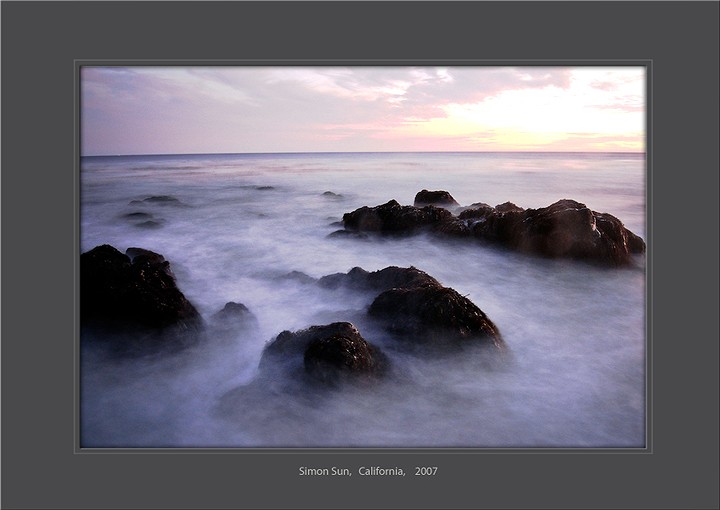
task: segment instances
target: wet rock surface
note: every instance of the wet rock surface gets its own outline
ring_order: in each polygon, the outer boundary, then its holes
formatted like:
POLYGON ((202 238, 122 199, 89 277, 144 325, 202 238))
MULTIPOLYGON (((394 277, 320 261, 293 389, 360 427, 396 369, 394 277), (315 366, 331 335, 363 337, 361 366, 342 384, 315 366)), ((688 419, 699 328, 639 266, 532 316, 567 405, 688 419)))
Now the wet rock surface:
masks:
POLYGON ((504 212, 495 212, 473 226, 473 232, 478 238, 494 241, 521 252, 553 258, 568 258, 595 262, 610 266, 622 266, 632 264, 632 255, 643 253, 646 245, 640 238, 625 228, 621 221, 610 214, 593 212, 583 204, 572 200, 561 200, 545 208, 521 210, 512 208, 504 212))
POLYGON ((448 210, 430 205, 421 208, 413 206, 402 206, 394 199, 385 204, 374 207, 363 207, 343 215, 343 223, 346 229, 371 232, 402 234, 410 234, 429 226, 451 219, 452 215, 448 210))
POLYGON ((479 307, 453 289, 439 285, 424 285, 410 288, 394 288, 381 293, 371 304, 368 311, 369 315, 383 321, 388 331, 415 345, 438 347, 461 347, 467 344, 479 344, 491 346, 501 350, 506 347, 497 327, 479 307))
POLYGON ((339 322, 326 325, 315 326, 295 332, 283 331, 264 349, 260 364, 261 374, 285 369, 287 375, 300 376, 298 368, 302 365, 304 374, 311 379, 325 384, 334 385, 344 381, 357 380, 372 380, 385 374, 389 366, 387 358, 377 347, 367 342, 354 325, 348 322, 339 322))
POLYGON ((459 207, 460 205, 452 196, 449 192, 443 190, 431 191, 424 189, 416 194, 413 205, 416 207, 423 207, 429 205, 433 205, 439 207, 459 207))
POLYGON ((345 287, 368 291, 379 292, 369 307, 368 316, 382 322, 387 331, 414 345, 460 346, 466 343, 480 343, 503 349, 505 345, 498 329, 482 310, 455 290, 444 286, 430 275, 414 267, 406 268, 392 266, 373 272, 369 272, 357 266, 346 273, 338 273, 321 278, 318 283, 325 288, 345 287))
MULTIPOLYGON (((493 207, 483 203, 477 203, 463 210, 456 216, 446 209, 429 205, 422 207, 401 205, 394 200, 375 207, 363 207, 342 216, 345 231, 355 233, 368 232, 382 234, 407 235, 428 232, 452 238, 472 238, 528 254, 554 258, 566 258, 586 261, 612 267, 632 265, 634 255, 644 253, 646 248, 643 240, 625 227, 619 219, 609 214, 590 210, 586 205, 570 199, 563 199, 541 209, 524 209, 509 201, 493 207)), ((447 193, 423 191, 417 195, 431 193, 447 193)))

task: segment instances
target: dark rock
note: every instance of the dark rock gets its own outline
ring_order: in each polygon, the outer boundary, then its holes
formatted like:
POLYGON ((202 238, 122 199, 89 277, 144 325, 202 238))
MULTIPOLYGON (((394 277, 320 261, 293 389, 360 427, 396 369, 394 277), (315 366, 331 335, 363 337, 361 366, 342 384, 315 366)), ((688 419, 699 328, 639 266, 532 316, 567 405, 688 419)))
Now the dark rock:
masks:
POLYGON ((167 273, 172 276, 169 268, 169 264, 162 255, 143 248, 131 247, 126 250, 125 254, 130 258, 131 263, 144 263, 162 266, 167 273))
POLYGON ((462 211, 457 217, 462 220, 471 219, 485 218, 493 213, 494 208, 486 204, 477 204, 474 206, 469 208, 462 211))
POLYGON ((436 224, 441 221, 454 218, 448 210, 430 205, 422 208, 411 206, 402 206, 394 199, 385 204, 374 207, 363 207, 343 215, 343 222, 346 229, 373 232, 404 234, 412 233, 424 227, 436 224))
POLYGON ((314 379, 332 385, 346 379, 364 379, 373 378, 383 375, 388 367, 388 361, 378 348, 366 342, 355 326, 347 322, 339 322, 326 325, 315 326, 296 332, 283 331, 264 350, 260 364, 261 373, 280 369, 291 370, 289 375, 297 375, 297 369, 301 363, 305 374, 314 379))
POLYGON ((368 314, 384 322, 387 330, 414 344, 448 347, 481 344, 504 350, 505 345, 498 329, 480 308, 453 289, 437 284, 429 284, 407 288, 393 288, 380 294, 369 307, 368 314))
POLYGON ((258 186, 254 189, 261 191, 275 190, 276 188, 272 186, 258 186))
POLYGON ((572 200, 564 199, 544 208, 521 211, 514 210, 504 213, 494 213, 484 222, 474 227, 474 234, 479 238, 497 242, 522 252, 554 258, 567 258, 585 260, 611 266, 623 266, 631 263, 633 254, 644 253, 645 243, 637 236, 625 228, 618 218, 606 213, 599 213, 592 211, 583 204, 572 200))
POLYGON ((368 235, 362 232, 349 230, 336 230, 326 236, 329 238, 343 238, 350 239, 365 240, 370 239, 368 235))
POLYGON ((474 237, 486 241, 502 245, 506 247, 518 249, 513 243, 517 230, 522 224, 524 217, 522 212, 517 211, 499 212, 494 209, 492 211, 477 218, 469 224, 474 237))
POLYGON ((173 203, 178 202, 180 201, 176 198, 171 196, 166 195, 163 195, 159 196, 152 196, 145 199, 144 200, 145 202, 160 203, 173 203))
POLYGON ((227 302, 224 308, 215 314, 215 317, 223 318, 224 317, 243 317, 250 314, 249 310, 244 304, 240 303, 232 302, 227 302))
POLYGON ((391 266, 371 273, 357 266, 346 273, 337 273, 320 278, 319 285, 328 288, 336 288, 344 286, 361 290, 371 290, 378 292, 397 287, 408 288, 424 285, 439 285, 438 281, 426 273, 414 267, 405 268, 391 266))
POLYGON ((129 203, 133 205, 147 203, 163 204, 167 204, 176 205, 181 203, 177 198, 167 195, 159 195, 157 196, 151 196, 141 200, 134 200, 129 203))
POLYGON ((160 228, 162 227, 162 223, 161 223, 157 221, 149 220, 144 222, 138 223, 134 226, 141 228, 153 229, 160 228))
POLYGON ((303 272, 297 271, 292 271, 280 277, 285 280, 292 280, 304 284, 312 284, 317 282, 317 279, 312 277, 307 274, 303 272))
POLYGON ((258 326, 258 321, 252 312, 242 303, 228 302, 221 310, 212 316, 214 323, 226 329, 244 329, 258 326))
POLYGON ((327 288, 336 288, 342 286, 359 290, 379 292, 367 311, 368 315, 381 321, 388 331, 415 344, 440 346, 470 344, 488 344, 502 350, 504 343, 496 326, 476 305, 453 289, 445 287, 436 279, 415 267, 404 268, 392 266, 371 273, 357 266, 347 273, 338 273, 322 277, 319 281, 320 285, 327 288))
POLYGON ((456 237, 460 238, 464 237, 468 237, 472 235, 472 230, 466 221, 454 217, 447 220, 439 222, 431 228, 432 232, 452 237, 456 237))
MULTIPOLYGON (((573 200, 564 199, 544 208, 526 210, 510 202, 491 207, 486 204, 478 203, 455 216, 447 210, 430 205, 421 208, 413 206, 402 206, 394 200, 375 207, 363 207, 342 216, 345 230, 351 232, 374 232, 386 234, 405 235, 427 232, 455 238, 466 238, 471 237, 525 253, 547 257, 576 259, 613 267, 633 264, 633 255, 645 253, 645 243, 641 238, 625 228, 620 220, 609 214, 592 211, 584 205, 573 200)), ((331 234, 335 237, 342 236, 341 231, 331 234)))
POLYGON ((330 198, 340 198, 344 197, 340 194, 337 194, 331 191, 326 191, 321 195, 330 198))
POLYGON ((378 271, 368 273, 368 281, 370 286, 375 289, 382 290, 386 290, 394 288, 412 288, 429 285, 431 286, 440 285, 438 281, 427 273, 412 266, 407 268, 394 266, 390 266, 378 271))
POLYGON ((80 295, 81 321, 83 329, 103 332, 97 337, 109 339, 118 336, 124 336, 152 343, 190 342, 201 329, 202 320, 198 312, 177 287, 168 263, 162 255, 139 248, 130 248, 125 255, 110 245, 102 245, 82 254, 80 258, 80 295))
MULTIPOLYGON (((646 249, 646 245, 642 238, 638 236, 626 228, 623 233, 628 237, 626 242, 628 249, 631 254, 641 254, 645 253, 646 249)), ((618 222, 621 220, 617 220, 618 222)))
POLYGON ((318 284, 322 287, 333 289, 343 286, 359 289, 366 289, 369 287, 368 278, 369 272, 359 267, 354 267, 347 273, 336 273, 324 276, 319 279, 318 284))
POLYGON ((335 384, 341 379, 350 376, 374 377, 386 371, 387 360, 376 347, 371 346, 358 333, 357 337, 352 336, 335 335, 328 337, 314 339, 308 346, 304 354, 304 368, 310 376, 324 383, 335 384))
POLYGON ((513 212, 522 212, 525 210, 518 206, 513 203, 509 201, 498 205, 494 208, 496 212, 500 213, 513 212))
POLYGON ((414 202, 414 206, 419 207, 430 205, 441 207, 458 207, 460 204, 453 198, 449 192, 440 190, 441 191, 429 191, 424 189, 416 194, 414 202))
POLYGON ((124 217, 134 219, 139 219, 152 218, 152 215, 148 213, 142 212, 132 212, 134 213, 129 213, 124 215, 124 217))

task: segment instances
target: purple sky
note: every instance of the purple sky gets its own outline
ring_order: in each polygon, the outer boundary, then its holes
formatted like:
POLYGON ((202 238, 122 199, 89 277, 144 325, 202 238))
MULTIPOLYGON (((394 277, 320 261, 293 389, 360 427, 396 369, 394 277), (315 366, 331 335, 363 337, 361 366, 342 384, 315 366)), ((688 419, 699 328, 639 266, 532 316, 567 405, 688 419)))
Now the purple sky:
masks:
POLYGON ((641 67, 178 67, 82 67, 81 72, 81 146, 83 155, 277 152, 410 151, 645 151, 645 70, 641 67))

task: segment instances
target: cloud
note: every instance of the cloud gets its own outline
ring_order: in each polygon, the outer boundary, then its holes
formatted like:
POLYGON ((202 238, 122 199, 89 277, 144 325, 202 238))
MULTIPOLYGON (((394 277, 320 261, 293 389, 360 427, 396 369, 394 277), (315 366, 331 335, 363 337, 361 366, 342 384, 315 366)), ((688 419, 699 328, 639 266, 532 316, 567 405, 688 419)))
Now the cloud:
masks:
MULTIPOLYGON (((553 112, 539 101, 549 101, 592 110, 615 110, 616 115, 644 110, 644 98, 638 95, 638 76, 623 69, 582 69, 554 67, 260 67, 244 66, 240 67, 89 67, 81 69, 81 123, 84 151, 95 153, 188 152, 255 152, 291 150, 333 150, 333 142, 355 143, 364 150, 371 150, 375 142, 386 150, 391 139, 397 148, 414 144, 415 137, 456 142, 471 133, 507 128, 510 116, 517 123, 531 123, 531 111, 553 112), (485 111, 481 116, 497 125, 487 125, 470 113, 485 111), (494 104, 496 111, 492 117, 486 112, 494 104), (459 111, 465 111, 465 119, 459 122, 459 111)), ((553 119, 561 117, 560 106, 554 106, 553 119)))

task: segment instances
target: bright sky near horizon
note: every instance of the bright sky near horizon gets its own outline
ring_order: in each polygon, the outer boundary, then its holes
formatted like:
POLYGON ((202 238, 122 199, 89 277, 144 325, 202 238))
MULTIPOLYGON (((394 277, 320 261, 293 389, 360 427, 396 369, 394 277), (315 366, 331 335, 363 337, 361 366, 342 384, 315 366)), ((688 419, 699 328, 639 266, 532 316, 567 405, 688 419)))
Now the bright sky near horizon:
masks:
POLYGON ((292 152, 472 151, 577 151, 644 152, 645 146, 646 99, 645 67, 249 67, 81 67, 81 151, 83 155, 292 152))

